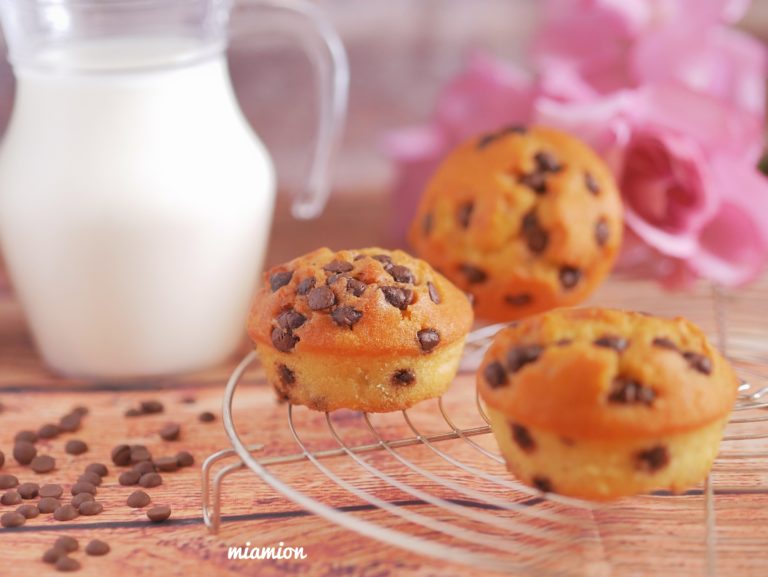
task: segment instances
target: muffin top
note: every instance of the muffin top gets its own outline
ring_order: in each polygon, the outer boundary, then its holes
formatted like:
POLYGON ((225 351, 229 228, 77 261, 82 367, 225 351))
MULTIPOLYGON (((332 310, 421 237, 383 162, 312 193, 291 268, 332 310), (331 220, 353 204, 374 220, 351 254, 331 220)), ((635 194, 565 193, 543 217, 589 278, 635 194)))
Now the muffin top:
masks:
POLYGON ((248 330, 251 339, 259 346, 269 346, 286 353, 319 352, 361 356, 393 354, 409 355, 430 353, 465 337, 471 327, 473 316, 467 296, 426 263, 398 250, 390 251, 378 248, 335 251, 322 248, 270 270, 264 274, 263 283, 257 294, 249 317, 248 330))
POLYGON ((731 409, 736 398, 739 381, 731 366, 709 342, 699 328, 684 318, 664 319, 637 313, 603 309, 560 309, 522 320, 497 334, 478 371, 477 386, 483 401, 517 423, 546 430, 573 439, 598 439, 647 437, 688 431, 725 417, 731 409))

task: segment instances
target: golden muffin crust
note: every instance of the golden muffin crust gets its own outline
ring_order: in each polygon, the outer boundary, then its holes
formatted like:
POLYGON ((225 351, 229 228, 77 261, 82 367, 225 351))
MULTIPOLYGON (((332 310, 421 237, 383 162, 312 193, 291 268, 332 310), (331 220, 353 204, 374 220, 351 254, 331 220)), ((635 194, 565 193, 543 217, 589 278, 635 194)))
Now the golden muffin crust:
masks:
POLYGON ((466 141, 453 151, 440 166, 426 189, 408 237, 416 252, 457 285, 473 295, 475 311, 481 317, 496 320, 512 320, 556 307, 575 304, 585 299, 609 273, 620 247, 622 232, 622 210, 620 197, 612 176, 603 162, 589 147, 570 135, 552 129, 512 127, 466 141))
POLYGON ((684 318, 664 319, 625 311, 598 309, 562 309, 524 319, 497 334, 478 372, 478 390, 484 402, 514 423, 572 439, 637 439, 687 432, 722 420, 728 415, 736 398, 739 381, 730 365, 708 341, 700 329, 684 318))
POLYGON ((464 339, 472 323, 473 315, 467 296, 426 263, 398 250, 392 251, 376 248, 335 251, 322 248, 268 271, 256 296, 249 318, 248 331, 251 339, 259 345, 271 347, 283 353, 322 352, 339 355, 375 357, 396 354, 404 355, 429 354, 464 339))

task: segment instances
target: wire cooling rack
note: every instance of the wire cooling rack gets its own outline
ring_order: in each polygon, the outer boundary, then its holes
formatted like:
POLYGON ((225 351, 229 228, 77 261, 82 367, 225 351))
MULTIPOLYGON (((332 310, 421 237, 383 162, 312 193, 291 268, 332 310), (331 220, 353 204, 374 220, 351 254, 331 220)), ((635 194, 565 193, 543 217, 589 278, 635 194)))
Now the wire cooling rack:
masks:
POLYGON ((232 447, 211 455, 203 464, 203 516, 209 531, 218 532, 221 521, 222 484, 227 475, 249 468, 268 486, 266 491, 279 494, 312 513, 357 533, 419 554, 484 569, 524 575, 606 575, 642 574, 654 568, 664 575, 727 575, 768 572, 768 371, 768 333, 764 311, 768 310, 768 283, 732 294, 707 288, 694 294, 675 297, 661 294, 652 286, 633 281, 613 284, 613 295, 601 295, 600 303, 671 316, 683 314, 700 323, 735 365, 743 383, 717 459, 707 482, 678 496, 660 492, 602 504, 541 492, 521 484, 507 471, 490 432, 487 418, 475 394, 472 375, 492 337, 502 325, 486 326, 470 334, 458 379, 468 386, 455 386, 444 397, 400 413, 380 415, 339 412, 323 415, 325 438, 318 449, 316 413, 288 404, 285 437, 291 436, 296 448, 269 456, 258 456, 263 445, 246 444, 237 430, 232 412, 236 389, 244 374, 257 364, 255 353, 248 354, 231 376, 224 393, 223 422, 232 447), (305 466, 326 490, 312 492, 281 473, 284 467, 305 466), (357 499, 365 508, 339 507, 334 498, 340 491, 357 499), (409 507, 392 498, 393 492, 420 507, 409 507))

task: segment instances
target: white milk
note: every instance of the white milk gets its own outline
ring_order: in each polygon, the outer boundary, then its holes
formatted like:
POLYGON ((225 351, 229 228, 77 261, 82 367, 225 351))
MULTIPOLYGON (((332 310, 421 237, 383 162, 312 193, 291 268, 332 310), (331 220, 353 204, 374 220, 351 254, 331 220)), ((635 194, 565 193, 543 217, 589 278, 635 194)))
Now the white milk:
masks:
MULTIPOLYGON (((190 64, 105 73, 44 71, 16 67, 18 86, 13 117, 0 152, 0 239, 13 281, 42 354, 52 367, 66 374, 106 378, 132 377, 190 370, 220 362, 233 352, 243 336, 249 304, 261 264, 273 211, 274 175, 268 155, 245 121, 237 105, 223 56, 215 55, 190 64)), ((148 64, 147 55, 165 57, 182 51, 183 43, 149 44, 144 40, 97 43, 44 56, 58 67, 148 64)))

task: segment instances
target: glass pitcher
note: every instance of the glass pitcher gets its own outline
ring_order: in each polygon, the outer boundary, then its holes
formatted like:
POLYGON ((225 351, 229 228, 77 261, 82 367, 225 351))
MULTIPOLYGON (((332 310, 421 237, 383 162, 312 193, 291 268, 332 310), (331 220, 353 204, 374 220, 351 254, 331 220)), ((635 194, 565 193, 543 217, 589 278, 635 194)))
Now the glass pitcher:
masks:
POLYGON ((230 81, 226 57, 227 43, 241 24, 252 35, 291 31, 302 44, 315 67, 320 109, 320 124, 308 184, 294 199, 293 213, 301 219, 320 213, 328 194, 328 171, 340 133, 346 105, 348 78, 346 55, 336 33, 320 11, 308 2, 250 0, 236 6, 229 0, 0 0, 0 16, 17 82, 14 110, 0 152, 0 239, 11 278, 42 356, 53 369, 64 374, 89 378, 128 378, 191 371, 224 361, 241 344, 249 306, 260 271, 272 217, 275 188, 274 169, 266 149, 250 129, 239 108, 230 81))

